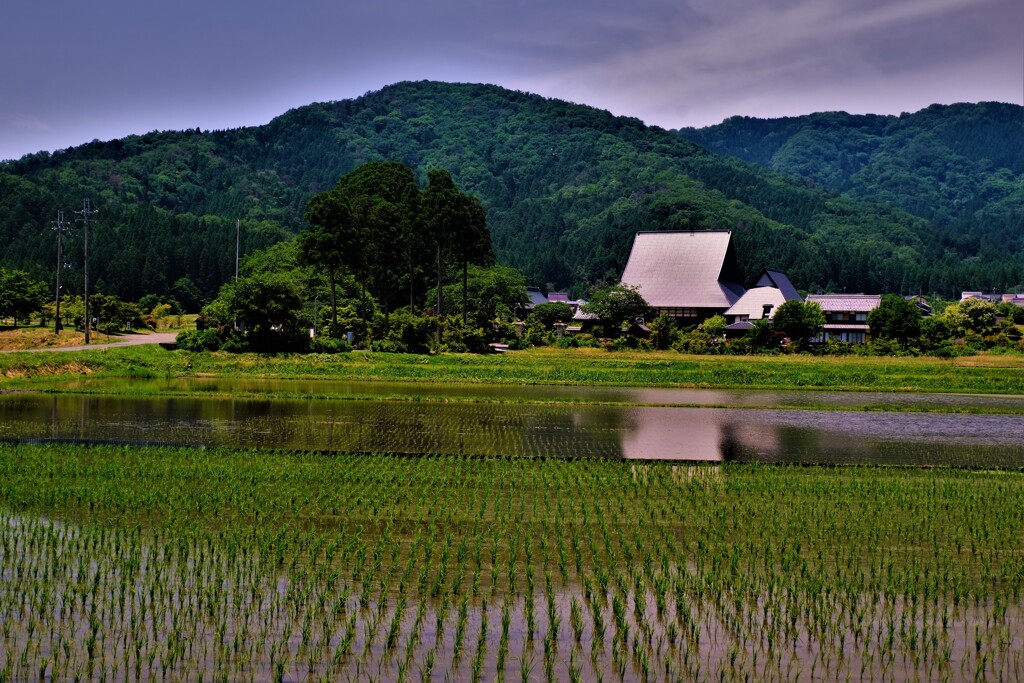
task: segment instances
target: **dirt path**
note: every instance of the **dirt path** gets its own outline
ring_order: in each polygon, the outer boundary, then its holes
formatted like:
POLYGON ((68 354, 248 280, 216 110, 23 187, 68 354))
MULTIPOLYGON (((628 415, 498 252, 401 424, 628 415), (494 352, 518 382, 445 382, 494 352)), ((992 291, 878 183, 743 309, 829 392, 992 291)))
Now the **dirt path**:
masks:
POLYGON ((4 350, 0 352, 5 353, 38 352, 56 352, 90 350, 99 350, 108 348, 148 344, 159 344, 174 343, 177 333, 171 333, 154 333, 143 335, 133 335, 121 341, 106 343, 60 347, 48 347, 31 349, 9 350, 4 350))

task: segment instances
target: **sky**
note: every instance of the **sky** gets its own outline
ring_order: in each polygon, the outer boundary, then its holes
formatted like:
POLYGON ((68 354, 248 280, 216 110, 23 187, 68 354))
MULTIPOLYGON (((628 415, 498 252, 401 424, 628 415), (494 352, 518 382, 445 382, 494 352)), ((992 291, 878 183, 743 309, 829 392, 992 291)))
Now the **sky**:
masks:
POLYGON ((713 125, 734 114, 767 118, 825 111, 890 114, 916 111, 933 103, 996 101, 1024 104, 1024 0, 378 0, 360 3, 324 0, 5 0, 0 33, 0 160, 156 130, 221 129, 263 124, 292 108, 311 103, 353 98, 404 79, 488 83, 598 107, 666 128, 713 125))

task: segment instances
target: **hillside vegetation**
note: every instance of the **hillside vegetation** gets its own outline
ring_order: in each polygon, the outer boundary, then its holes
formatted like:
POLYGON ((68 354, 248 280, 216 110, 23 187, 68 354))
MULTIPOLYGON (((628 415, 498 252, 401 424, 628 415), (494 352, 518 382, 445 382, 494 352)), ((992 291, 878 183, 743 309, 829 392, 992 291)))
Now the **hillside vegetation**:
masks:
MULTIPOLYGON (((87 196, 100 212, 92 226, 90 278, 98 288, 133 300, 145 293, 188 292, 208 299, 233 274, 236 218, 241 220, 244 252, 286 239, 306 226, 303 216, 307 200, 368 160, 394 160, 410 165, 423 185, 430 168, 448 169, 459 187, 483 201, 498 261, 522 269, 530 282, 584 293, 591 284, 618 279, 637 230, 724 228, 733 230, 737 255, 747 280, 767 265, 787 270, 799 288, 857 291, 930 292, 951 295, 962 289, 1024 282, 1024 264, 1018 244, 1003 240, 999 249, 971 236, 955 237, 935 219, 845 197, 791 173, 776 172, 707 151, 676 134, 592 108, 490 86, 423 82, 397 84, 352 100, 309 105, 288 112, 264 126, 224 131, 157 132, 26 157, 0 165, 0 241, 6 245, 0 263, 50 277, 55 263, 54 235, 48 228, 58 209, 76 210, 87 196)), ((69 288, 81 286, 81 237, 68 246, 69 288)), ((976 210, 997 212, 1008 202, 996 198, 976 210)))
MULTIPOLYGON (((1011 253, 1019 259, 1024 242, 1024 107, 992 102, 974 104, 934 105, 916 113, 897 116, 860 115, 832 112, 769 120, 735 116, 714 127, 679 130, 680 136, 717 152, 761 165, 858 200, 878 202, 922 217, 933 225, 934 242, 944 249, 979 262, 994 263, 1011 253)), ((989 275, 975 278, 973 288, 1005 290, 1020 282, 1011 273, 997 268, 989 275)))

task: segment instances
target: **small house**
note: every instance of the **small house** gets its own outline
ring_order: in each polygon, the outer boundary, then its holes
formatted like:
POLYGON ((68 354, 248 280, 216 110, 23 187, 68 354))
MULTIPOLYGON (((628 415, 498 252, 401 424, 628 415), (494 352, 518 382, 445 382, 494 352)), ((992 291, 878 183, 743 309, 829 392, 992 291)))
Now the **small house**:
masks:
POLYGON ((771 319, 778 308, 787 301, 802 299, 786 275, 780 272, 766 269, 762 272, 754 286, 743 294, 738 301, 723 314, 728 324, 725 330, 727 337, 738 337, 746 333, 753 325, 754 321, 771 319))
POLYGON ((820 306, 825 317, 823 335, 813 340, 819 342, 831 339, 852 343, 865 343, 869 329, 867 321, 868 314, 880 305, 882 295, 854 294, 821 294, 811 295, 806 298, 807 303, 816 303, 820 306))

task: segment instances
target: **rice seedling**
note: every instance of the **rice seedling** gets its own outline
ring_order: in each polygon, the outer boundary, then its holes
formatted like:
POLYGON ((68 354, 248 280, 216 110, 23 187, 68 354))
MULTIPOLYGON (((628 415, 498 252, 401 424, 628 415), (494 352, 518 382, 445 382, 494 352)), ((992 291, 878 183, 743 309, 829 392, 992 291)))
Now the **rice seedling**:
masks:
POLYGON ((698 468, 592 460, 534 460, 348 455, 292 455, 240 450, 0 445, 0 673, 9 680, 49 679, 399 680, 472 679, 630 680, 819 678, 828 680, 965 679, 1020 680, 1024 672, 1024 564, 1018 548, 1024 525, 1024 475, 1011 472, 856 467, 827 469, 732 465, 698 468))

